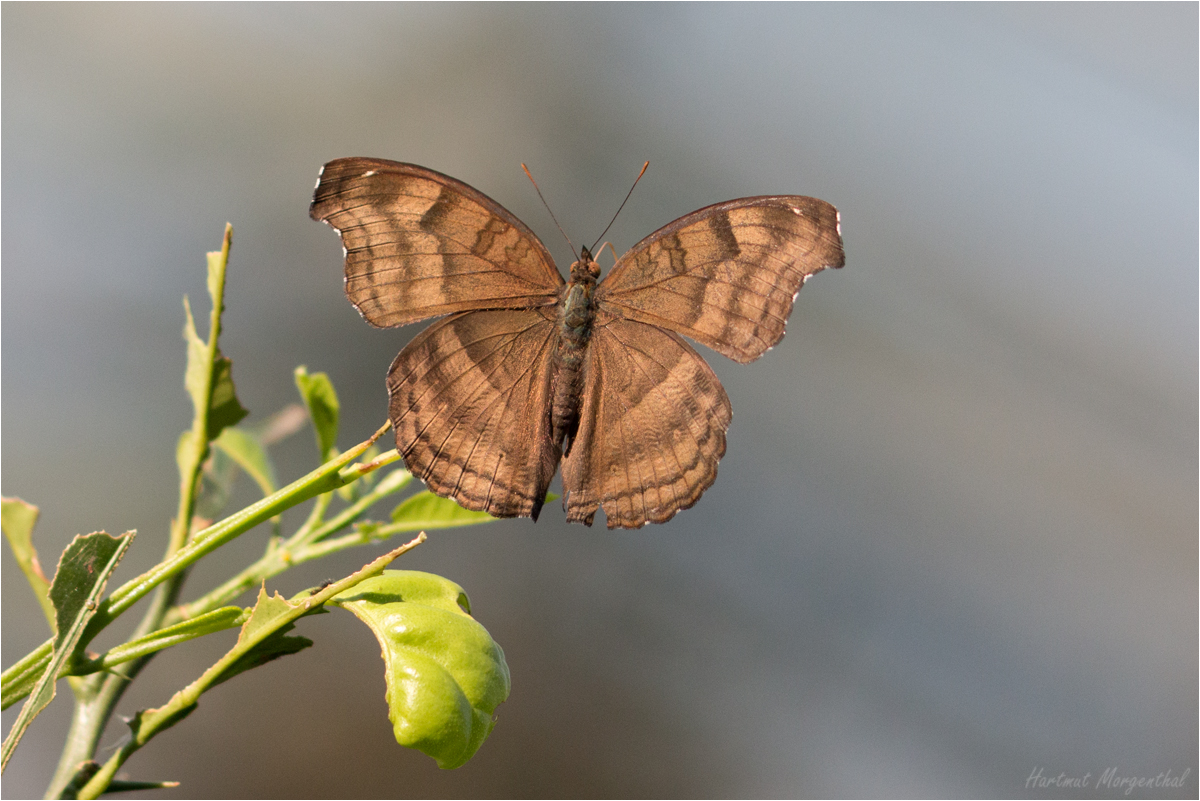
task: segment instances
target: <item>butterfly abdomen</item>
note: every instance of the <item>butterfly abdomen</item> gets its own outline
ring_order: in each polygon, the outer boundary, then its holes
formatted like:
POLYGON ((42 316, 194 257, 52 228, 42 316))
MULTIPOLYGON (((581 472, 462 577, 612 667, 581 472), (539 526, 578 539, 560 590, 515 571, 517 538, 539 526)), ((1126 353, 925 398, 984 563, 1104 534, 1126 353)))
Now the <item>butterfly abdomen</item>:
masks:
POLYGON ((583 386, 583 367, 591 334, 595 311, 593 296, 596 285, 595 277, 585 274, 573 276, 574 280, 568 285, 560 302, 558 326, 558 343, 554 361, 554 390, 552 406, 552 441, 563 449, 564 455, 568 453, 578 427, 580 402, 583 386))

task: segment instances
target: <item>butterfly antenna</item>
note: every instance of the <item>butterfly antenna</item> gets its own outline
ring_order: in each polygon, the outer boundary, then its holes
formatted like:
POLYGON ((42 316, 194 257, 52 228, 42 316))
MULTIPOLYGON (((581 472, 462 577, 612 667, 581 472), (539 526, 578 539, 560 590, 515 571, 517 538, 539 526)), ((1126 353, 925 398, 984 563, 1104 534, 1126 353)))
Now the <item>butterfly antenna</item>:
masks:
POLYGON ((557 220, 551 208, 540 191, 540 189, 536 183, 526 165, 522 162, 521 166, 550 215, 552 219, 568 243, 576 260, 579 261, 579 256, 575 249, 573 244, 557 220))
MULTIPOLYGON (((608 225, 597 239, 596 244, 600 242, 616 219, 631 195, 638 182, 647 170, 649 162, 646 161, 623 202, 619 207, 616 213, 608 225)), ((595 243, 591 248, 595 248, 595 243)))

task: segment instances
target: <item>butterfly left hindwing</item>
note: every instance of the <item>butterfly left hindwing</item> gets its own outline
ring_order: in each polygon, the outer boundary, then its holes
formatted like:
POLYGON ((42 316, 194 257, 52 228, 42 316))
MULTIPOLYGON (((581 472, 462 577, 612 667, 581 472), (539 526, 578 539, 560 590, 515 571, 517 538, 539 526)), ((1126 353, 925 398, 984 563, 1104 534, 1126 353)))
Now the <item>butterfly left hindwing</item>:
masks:
POLYGON ((557 334, 552 309, 483 311, 460 313, 435 322, 410 343, 395 359, 388 374, 390 416, 399 450, 411 472, 437 494, 456 499, 464 507, 503 517, 528 516, 536 520, 562 453, 550 437, 549 399, 557 334))

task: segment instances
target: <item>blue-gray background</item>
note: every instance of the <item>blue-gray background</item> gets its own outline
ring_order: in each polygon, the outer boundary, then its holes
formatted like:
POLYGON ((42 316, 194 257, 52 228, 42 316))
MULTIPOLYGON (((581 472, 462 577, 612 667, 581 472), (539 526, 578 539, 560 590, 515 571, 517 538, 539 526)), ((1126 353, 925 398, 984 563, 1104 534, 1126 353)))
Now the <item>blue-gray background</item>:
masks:
MULTIPOLYGON (((1179 794, 1197 793, 1197 4, 689 6, 5 5, 3 9, 3 491, 42 506, 36 540, 49 569, 71 535, 96 529, 140 531, 118 582, 157 561, 175 502, 174 440, 190 419, 182 384, 181 295, 203 306, 204 260, 228 219, 236 228, 224 342, 243 401, 259 419, 294 399, 293 366, 328 371, 342 395, 344 448, 385 420, 385 367, 417 329, 371 330, 342 297, 338 238, 306 215, 318 166, 336 156, 369 155, 420 163, 470 182, 530 223, 564 266, 569 253, 518 167, 526 161, 576 243, 596 237, 646 158, 652 167, 609 235, 619 250, 696 207, 750 193, 810 193, 841 208, 848 266, 807 284, 782 345, 749 367, 707 353, 736 410, 719 479, 696 507, 663 526, 622 533, 565 526, 556 504, 541 519, 438 534, 399 566, 432 570, 460 582, 509 658, 514 688, 491 738, 470 765, 449 773, 391 741, 377 648, 368 631, 340 611, 300 624, 316 647, 216 688, 192 715, 126 764, 131 778, 183 780, 169 796, 1056 796, 1027 782, 1034 772, 1092 778, 1114 767, 1122 777, 1191 772, 1179 794)), ((230 645, 232 633, 160 655, 125 699, 122 714, 161 703, 230 645)), ((52 770, 69 709, 62 696, 29 733, 3 781, 6 797, 40 794, 52 770)), ((44 639, 42 619, 9 555, 3 557, 4 664, 44 639)), ((252 532, 190 577, 192 596, 262 549, 265 532, 252 532)), ((356 568, 380 547, 289 573, 270 583, 287 594, 356 568)), ((292 479, 313 464, 307 433, 280 447, 280 474, 292 479)))

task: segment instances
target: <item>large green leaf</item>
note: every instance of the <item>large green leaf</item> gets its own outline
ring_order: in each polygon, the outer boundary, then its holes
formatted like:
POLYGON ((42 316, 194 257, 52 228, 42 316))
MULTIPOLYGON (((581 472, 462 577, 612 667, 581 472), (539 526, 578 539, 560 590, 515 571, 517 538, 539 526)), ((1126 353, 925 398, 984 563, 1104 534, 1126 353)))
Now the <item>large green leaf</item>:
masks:
POLYGON ((107 581, 135 535, 132 531, 116 537, 100 532, 77 536, 64 551, 49 590, 49 597, 55 608, 57 630, 51 659, 27 700, 3 745, 1 766, 5 766, 30 723, 54 698, 57 676, 72 655, 88 623, 95 614, 107 581))
POLYGON ((494 726, 494 711, 510 694, 510 677, 503 652, 484 627, 471 617, 468 598, 460 586, 439 576, 421 572, 388 570, 335 597, 331 602, 349 610, 370 627, 379 642, 385 663, 386 696, 397 742, 433 757, 441 768, 456 768, 466 763, 480 747, 494 726))

